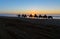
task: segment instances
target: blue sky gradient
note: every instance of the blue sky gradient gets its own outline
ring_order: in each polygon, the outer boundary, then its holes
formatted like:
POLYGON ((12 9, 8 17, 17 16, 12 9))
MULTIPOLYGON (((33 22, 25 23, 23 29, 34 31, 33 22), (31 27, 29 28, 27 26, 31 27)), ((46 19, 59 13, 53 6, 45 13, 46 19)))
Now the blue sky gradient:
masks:
MULTIPOLYGON (((48 11, 51 10, 52 11, 53 10, 54 11, 55 10, 59 15, 60 11, 59 13, 60 9, 60 0, 0 0, 0 13, 13 13, 17 12, 15 13, 22 12, 29 10, 41 10, 39 11, 43 10, 44 12, 44 10, 48 11)), ((52 12, 48 12, 50 13, 52 12)))

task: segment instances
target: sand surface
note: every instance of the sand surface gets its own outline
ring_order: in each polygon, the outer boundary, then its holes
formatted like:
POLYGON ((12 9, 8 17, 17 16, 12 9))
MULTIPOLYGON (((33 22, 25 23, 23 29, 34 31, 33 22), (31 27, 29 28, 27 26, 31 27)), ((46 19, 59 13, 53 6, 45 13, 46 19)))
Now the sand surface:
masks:
POLYGON ((0 39, 60 39, 60 19, 32 19, 24 18, 10 17, 0 17, 0 39))

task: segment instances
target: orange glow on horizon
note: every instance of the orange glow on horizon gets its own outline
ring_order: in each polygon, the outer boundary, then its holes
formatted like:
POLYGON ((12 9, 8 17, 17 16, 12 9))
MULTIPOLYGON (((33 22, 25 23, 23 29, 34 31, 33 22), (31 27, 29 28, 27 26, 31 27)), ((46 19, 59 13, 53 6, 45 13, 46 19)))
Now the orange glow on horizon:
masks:
POLYGON ((31 15, 38 14, 60 14, 60 10, 28 10, 22 11, 24 10, 21 11, 17 10, 19 11, 15 11, 11 10, 13 11, 1 12, 0 13, 2 13, 6 14, 4 13, 9 14, 33 14, 31 15))

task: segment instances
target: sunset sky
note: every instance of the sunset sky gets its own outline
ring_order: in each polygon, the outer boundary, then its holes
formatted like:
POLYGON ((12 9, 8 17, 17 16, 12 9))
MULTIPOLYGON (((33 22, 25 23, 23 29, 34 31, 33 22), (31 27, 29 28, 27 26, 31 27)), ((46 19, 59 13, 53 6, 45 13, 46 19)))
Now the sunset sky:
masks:
POLYGON ((0 14, 60 14, 60 0, 0 0, 0 14))

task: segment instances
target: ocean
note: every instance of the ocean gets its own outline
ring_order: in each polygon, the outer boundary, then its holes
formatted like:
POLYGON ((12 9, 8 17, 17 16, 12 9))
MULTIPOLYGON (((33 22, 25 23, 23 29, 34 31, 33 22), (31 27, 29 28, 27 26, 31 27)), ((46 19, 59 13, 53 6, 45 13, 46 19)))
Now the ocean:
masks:
MULTIPOLYGON (((0 16, 4 16, 13 17, 18 17, 17 14, 0 14, 0 16)), ((60 14, 57 14, 53 15, 55 14, 51 15, 52 14, 48 15, 47 13, 47 16, 53 16, 53 19, 60 19, 60 14)), ((42 14, 42 16, 43 16, 43 15, 42 14)))

